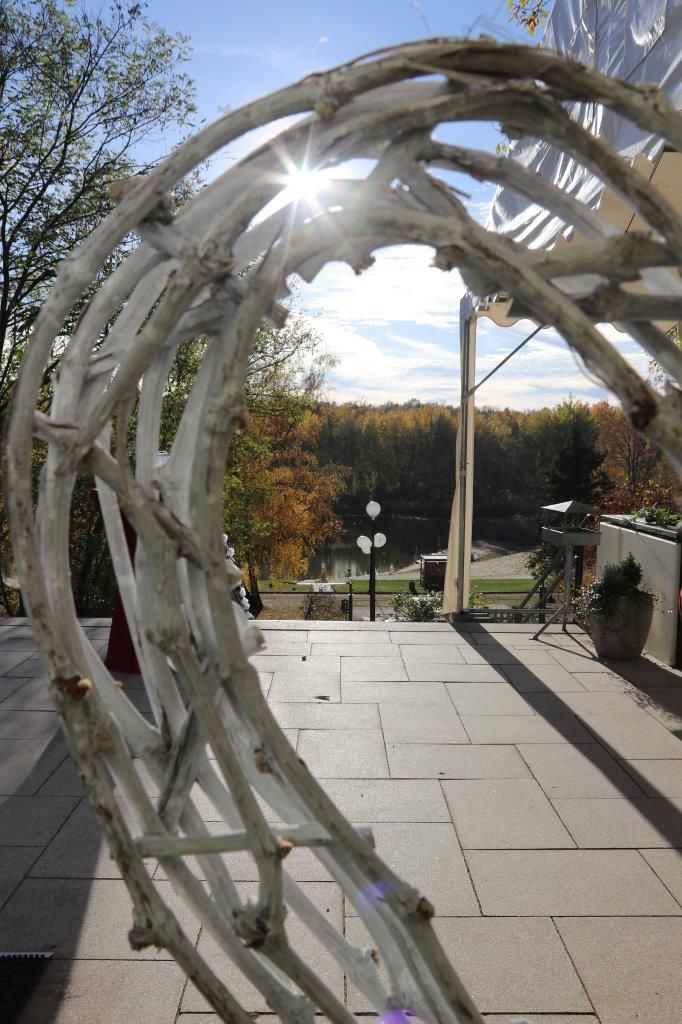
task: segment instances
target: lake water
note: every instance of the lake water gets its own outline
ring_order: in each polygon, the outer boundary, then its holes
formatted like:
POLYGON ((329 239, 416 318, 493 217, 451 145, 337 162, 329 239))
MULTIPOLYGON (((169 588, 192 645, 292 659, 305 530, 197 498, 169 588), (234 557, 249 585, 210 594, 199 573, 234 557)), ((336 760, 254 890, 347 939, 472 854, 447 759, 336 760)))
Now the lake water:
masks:
MULTIPOLYGON (((380 516, 375 528, 386 535, 387 541, 384 547, 377 550, 377 572, 397 570, 416 561, 420 554, 433 552, 447 546, 449 519, 388 516, 380 516)), ((367 574, 369 570, 369 558, 357 547, 356 540, 359 535, 370 535, 371 523, 367 516, 344 517, 344 532, 340 540, 334 544, 327 544, 310 562, 310 578, 319 578, 322 571, 331 577, 344 577, 349 567, 353 576, 367 574)))
MULTIPOLYGON (((377 571, 382 572, 398 570, 417 561, 420 555, 437 551, 447 547, 449 528, 449 518, 422 518, 414 516, 379 516, 376 529, 387 536, 386 546, 377 550, 377 571)), ((367 516, 343 517, 344 533, 337 543, 325 545, 309 564, 309 578, 318 579, 323 571, 330 577, 344 578, 349 567, 353 576, 367 575, 369 571, 369 558, 357 547, 356 538, 362 534, 369 535, 371 526, 367 516)), ((492 544, 503 550, 514 550, 534 543, 536 535, 535 520, 516 517, 493 519, 474 517, 473 543, 492 544)))

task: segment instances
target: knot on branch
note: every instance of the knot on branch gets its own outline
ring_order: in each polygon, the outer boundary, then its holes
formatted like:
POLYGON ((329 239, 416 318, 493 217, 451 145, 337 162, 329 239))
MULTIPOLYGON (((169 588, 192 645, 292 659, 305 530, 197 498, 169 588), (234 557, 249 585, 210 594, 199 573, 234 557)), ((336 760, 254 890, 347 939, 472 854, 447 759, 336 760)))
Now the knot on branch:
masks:
POLYGON ((427 920, 431 920, 435 915, 435 909, 433 905, 426 897, 422 896, 419 900, 416 907, 415 912, 417 915, 422 917, 427 920))
POLYGON ((284 860, 289 854, 293 850, 294 846, 289 840, 282 839, 279 843, 277 852, 280 860, 284 860))
POLYGON ((261 773, 272 774, 272 767, 267 753, 263 747, 259 747, 254 750, 254 758, 256 769, 261 773))
MULTIPOLYGON (((174 202, 171 196, 166 194, 162 196, 156 204, 145 217, 143 222, 167 224, 173 220, 174 208, 174 202)), ((129 177, 112 181, 108 186, 109 193, 113 201, 117 204, 121 202, 145 179, 145 175, 134 175, 129 177)))
POLYGON ((97 754, 103 752, 112 748, 113 742, 111 735, 106 728, 102 727, 95 730, 91 735, 91 747, 93 752, 97 754))
POLYGON ((321 94, 315 105, 315 112, 322 121, 330 118, 343 106, 348 103, 351 97, 347 91, 331 83, 329 77, 325 77, 321 94))
POLYGON ((257 949, 262 948, 270 935, 270 922, 258 909, 253 903, 249 902, 233 913, 234 929, 236 933, 244 942, 248 948, 257 949))
POLYGON ((652 392, 646 388, 642 388, 639 398, 635 401, 634 405, 629 411, 629 417, 634 427, 639 430, 644 430, 656 415, 658 411, 656 400, 652 392))
POLYGON ((93 688, 93 685, 90 679, 75 675, 67 678, 57 676, 51 681, 57 690, 74 700, 78 701, 89 698, 93 688))
POLYGON ((151 925, 145 926, 135 926, 129 930, 128 935, 129 942, 132 949, 138 951, 142 950, 151 946, 155 946, 161 949, 161 945, 151 925))
POLYGON ((454 245, 447 245, 436 249, 433 261, 433 266, 443 271, 448 272, 458 267, 462 259, 463 253, 462 249, 454 245))
POLYGON ((234 426, 237 433, 240 433, 244 431, 248 425, 249 421, 249 415, 248 410, 245 405, 234 413, 232 420, 234 426))

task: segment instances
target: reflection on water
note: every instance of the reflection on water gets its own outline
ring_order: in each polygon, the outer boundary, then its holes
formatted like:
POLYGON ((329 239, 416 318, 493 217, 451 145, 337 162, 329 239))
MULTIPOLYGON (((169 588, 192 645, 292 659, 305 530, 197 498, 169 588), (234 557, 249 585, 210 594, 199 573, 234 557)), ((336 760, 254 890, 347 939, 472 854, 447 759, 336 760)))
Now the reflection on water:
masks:
MULTIPOLYGON (((376 523, 376 531, 386 533, 387 541, 385 547, 377 550, 377 570, 381 572, 397 570, 416 561, 420 554, 433 552, 447 546, 449 520, 442 518, 419 519, 415 517, 380 516, 376 523)), ((362 534, 368 535, 371 527, 369 519, 365 516, 344 518, 344 532, 338 543, 325 545, 322 549, 310 562, 310 576, 317 579, 323 570, 329 577, 344 577, 349 567, 353 576, 367 574, 369 570, 369 556, 365 556, 357 546, 356 539, 362 534)))

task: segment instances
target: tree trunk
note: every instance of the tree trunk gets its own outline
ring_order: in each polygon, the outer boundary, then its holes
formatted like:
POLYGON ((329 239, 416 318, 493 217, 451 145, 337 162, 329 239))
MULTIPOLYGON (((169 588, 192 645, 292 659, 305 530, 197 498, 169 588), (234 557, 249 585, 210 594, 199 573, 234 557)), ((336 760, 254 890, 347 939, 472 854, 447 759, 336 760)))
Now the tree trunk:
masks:
POLYGON ((249 564, 248 569, 248 574, 249 584, 247 596, 250 604, 250 610, 254 618, 258 618, 262 611, 264 606, 260 594, 258 583, 258 579, 255 571, 255 567, 249 564))

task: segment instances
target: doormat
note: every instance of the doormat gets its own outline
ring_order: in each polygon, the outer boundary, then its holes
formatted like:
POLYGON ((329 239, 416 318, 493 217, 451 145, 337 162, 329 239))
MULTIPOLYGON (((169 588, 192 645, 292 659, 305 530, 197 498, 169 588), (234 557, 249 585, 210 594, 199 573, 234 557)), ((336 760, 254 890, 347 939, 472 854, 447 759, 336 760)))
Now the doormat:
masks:
POLYGON ((53 954, 49 952, 2 952, 0 956, 0 990, 2 994, 3 1012, 3 1022, 13 1024, 42 976, 46 966, 53 954))

